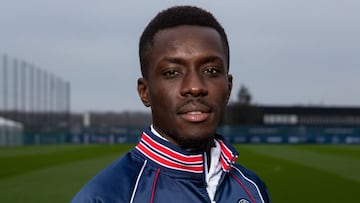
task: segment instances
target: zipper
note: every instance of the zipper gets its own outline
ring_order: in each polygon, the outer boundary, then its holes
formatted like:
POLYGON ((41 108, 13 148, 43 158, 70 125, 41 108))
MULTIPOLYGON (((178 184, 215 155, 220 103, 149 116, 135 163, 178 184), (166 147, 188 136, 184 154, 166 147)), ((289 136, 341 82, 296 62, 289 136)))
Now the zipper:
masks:
POLYGON ((204 173, 203 177, 204 187, 207 199, 209 200, 209 202, 213 203, 213 202, 210 198, 210 196, 207 189, 208 185, 207 181, 208 167, 208 162, 206 152, 203 153, 204 169, 204 173))

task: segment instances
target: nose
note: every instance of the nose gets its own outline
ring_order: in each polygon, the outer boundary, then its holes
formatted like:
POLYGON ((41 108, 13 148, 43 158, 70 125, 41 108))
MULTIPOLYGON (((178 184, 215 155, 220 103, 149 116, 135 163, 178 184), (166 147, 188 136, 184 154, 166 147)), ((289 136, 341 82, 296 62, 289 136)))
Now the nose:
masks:
POLYGON ((187 96, 198 97, 205 96, 208 94, 208 90, 205 82, 203 76, 202 78, 201 74, 195 72, 191 72, 189 73, 184 75, 180 92, 182 96, 187 96))

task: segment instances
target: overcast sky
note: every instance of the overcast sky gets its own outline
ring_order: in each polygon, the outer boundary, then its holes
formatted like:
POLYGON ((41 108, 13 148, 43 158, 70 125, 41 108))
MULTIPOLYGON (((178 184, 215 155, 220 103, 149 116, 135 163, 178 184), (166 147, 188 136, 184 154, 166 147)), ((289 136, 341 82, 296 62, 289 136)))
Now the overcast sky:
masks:
POLYGON ((140 101, 136 89, 137 79, 140 75, 138 57, 138 39, 146 25, 157 12, 173 5, 187 4, 200 6, 212 12, 224 27, 228 35, 231 52, 230 71, 234 78, 234 87, 231 100, 235 102, 237 93, 241 84, 247 86, 252 94, 254 103, 269 105, 343 105, 360 106, 360 0, 245 0, 223 1, 208 0, 200 1, 145 1, 133 0, 129 1, 111 0, 104 1, 86 0, 64 0, 60 1, 38 0, 0 0, 0 53, 30 62, 70 82, 71 86, 71 110, 80 112, 87 111, 118 111, 147 110, 140 101))

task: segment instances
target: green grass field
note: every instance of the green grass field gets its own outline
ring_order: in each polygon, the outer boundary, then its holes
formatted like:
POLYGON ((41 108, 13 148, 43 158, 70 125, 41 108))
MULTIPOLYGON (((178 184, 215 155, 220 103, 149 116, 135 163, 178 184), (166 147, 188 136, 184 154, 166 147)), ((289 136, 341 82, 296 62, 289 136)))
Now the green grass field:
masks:
MULTIPOLYGON (((235 145, 240 152, 239 162, 251 169, 264 179, 267 185, 274 203, 304 203, 359 202, 360 182, 360 145, 354 145, 235 145)), ((71 198, 91 177, 108 164, 133 147, 133 145, 47 145, 45 146, 32 146, 8 148, 0 148, 0 202, 15 203, 19 202, 36 203, 45 203, 68 202, 71 198)))

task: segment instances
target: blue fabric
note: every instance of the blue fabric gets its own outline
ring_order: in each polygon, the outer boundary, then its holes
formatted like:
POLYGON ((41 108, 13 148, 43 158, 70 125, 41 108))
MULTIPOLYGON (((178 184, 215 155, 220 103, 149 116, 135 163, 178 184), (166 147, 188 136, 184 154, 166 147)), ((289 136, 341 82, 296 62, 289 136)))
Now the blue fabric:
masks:
MULTIPOLYGON (((98 174, 78 192, 71 202, 74 203, 123 203, 127 202, 142 203, 146 202, 166 203, 170 202, 174 203, 195 202, 211 202, 207 193, 204 173, 195 173, 173 169, 158 163, 137 149, 134 148, 102 171, 98 174)), ((224 170, 215 195, 215 201, 219 203, 235 203, 246 200, 250 203, 271 202, 266 188, 263 182, 252 172, 235 162, 226 173, 224 170)), ((148 127, 144 132, 162 146, 168 147, 181 154, 189 155, 189 152, 181 149, 159 138, 152 134, 148 127)), ((227 141, 223 141, 231 150, 235 149, 225 142, 227 141)), ((222 139, 219 135, 218 139, 222 139)), ((234 154, 238 153, 234 150, 234 154)))

